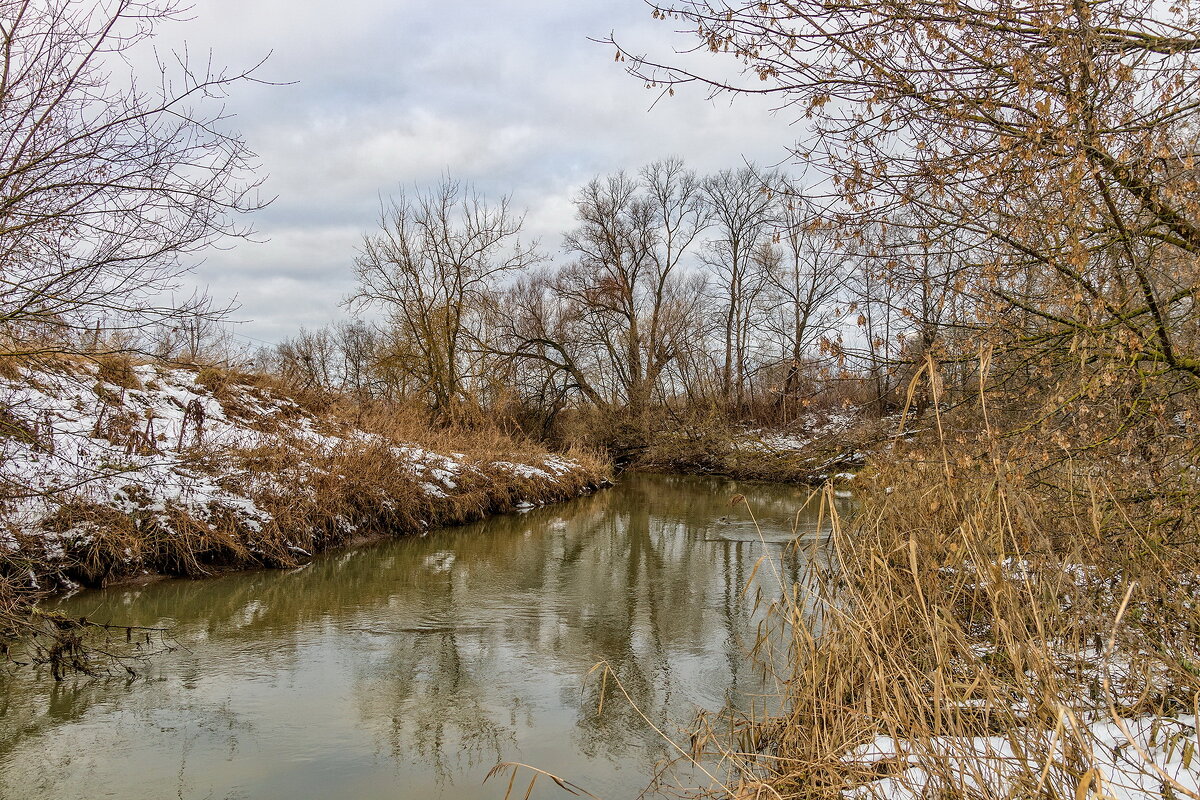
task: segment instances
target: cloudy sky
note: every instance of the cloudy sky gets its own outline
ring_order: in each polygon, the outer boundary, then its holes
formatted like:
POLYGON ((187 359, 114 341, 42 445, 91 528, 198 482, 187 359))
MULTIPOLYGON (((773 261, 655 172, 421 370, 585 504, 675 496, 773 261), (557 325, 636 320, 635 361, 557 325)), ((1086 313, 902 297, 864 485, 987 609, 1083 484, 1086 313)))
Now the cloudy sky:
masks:
POLYGON ((238 333, 249 343, 278 341, 302 327, 318 327, 344 315, 339 303, 352 288, 351 265, 357 243, 377 222, 380 200, 398 189, 428 186, 447 173, 472 182, 488 198, 511 193, 515 207, 527 210, 526 229, 550 255, 559 255, 561 233, 572 225, 571 195, 593 176, 677 154, 701 172, 753 161, 766 165, 781 162, 795 133, 786 115, 772 115, 768 103, 752 99, 710 101, 699 87, 653 105, 656 96, 614 62, 612 49, 587 40, 614 32, 632 51, 663 55, 692 43, 673 34, 671 24, 653 20, 642 0, 462 0, 453 4, 389 0, 198 0, 190 20, 163 31, 158 48, 177 47, 184 39, 193 55, 210 49, 215 63, 242 68, 271 53, 259 76, 285 86, 242 85, 229 100, 233 123, 260 157, 274 203, 251 220, 264 243, 239 242, 234 248, 208 253, 194 277, 217 298, 238 298, 238 333))

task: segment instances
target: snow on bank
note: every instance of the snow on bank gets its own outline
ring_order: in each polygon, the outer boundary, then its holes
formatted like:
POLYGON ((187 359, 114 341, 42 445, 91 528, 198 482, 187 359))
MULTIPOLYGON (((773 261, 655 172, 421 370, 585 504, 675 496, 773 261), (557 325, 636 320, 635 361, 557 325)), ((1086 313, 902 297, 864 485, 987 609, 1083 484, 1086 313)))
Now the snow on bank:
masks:
MULTIPOLYGON (((54 360, 0 380, 0 498, 0 554, 25 550, 44 562, 62 558, 65 543, 77 548, 101 531, 95 514, 66 514, 72 508, 103 509, 153 520, 160 530, 169 530, 181 513, 202 523, 220 520, 224 526, 254 532, 273 522, 272 514, 254 499, 264 491, 279 494, 312 492, 308 476, 273 472, 269 459, 286 452, 296 458, 382 444, 417 483, 418 490, 432 501, 453 497, 466 476, 478 485, 485 470, 554 487, 583 468, 578 462, 558 456, 540 457, 527 464, 508 461, 485 462, 459 453, 443 454, 317 418, 290 400, 251 385, 228 384, 219 373, 145 365, 115 371, 84 362, 54 360)), ((307 554, 298 544, 285 543, 294 553, 307 554)), ((353 533, 353 522, 343 522, 346 534, 353 533)), ((323 468, 308 464, 311 473, 323 468)))
POLYGON ((790 452, 801 453, 811 448, 816 444, 843 437, 862 419, 855 413, 842 412, 825 415, 809 415, 796 422, 792 431, 774 431, 759 429, 748 429, 736 444, 737 448, 770 453, 781 453, 790 452))
MULTIPOLYGON (((1057 639, 1050 650, 1057 679, 1045 683, 1057 686, 1050 698, 1031 688, 1004 701, 993 695, 956 700, 944 695, 937 701, 949 720, 955 712, 991 719, 1004 735, 917 735, 904 739, 882 734, 840 757, 853 774, 870 776, 841 795, 848 800, 923 800, 936 797, 1070 797, 1112 800, 1169 800, 1200 797, 1200 739, 1194 702, 1161 703, 1161 711, 1134 710, 1151 694, 1174 692, 1176 679, 1167 663, 1175 652, 1160 640, 1119 644, 1114 629, 1112 642, 1099 638, 1077 650, 1057 639)), ((984 564, 939 567, 941 573, 987 584, 1013 581, 1031 587, 1046 579, 1062 587, 1061 607, 1082 623, 1089 613, 1086 605, 1074 608, 1075 592, 1096 593, 1103 608, 1125 607, 1122 571, 1064 561, 1048 571, 1026 559, 1010 556, 998 561, 993 572, 984 564)), ((976 656, 991 661, 1012 660, 1004 646, 980 641, 972 648, 976 656)), ((1162 598, 1149 598, 1128 605, 1130 615, 1149 615, 1162 598)), ((1035 686, 1040 675, 1027 666, 1024 676, 1035 686)), ((1114 624, 1106 618, 1091 620, 1101 628, 1114 624)), ((1190 671, 1193 665, 1184 657, 1179 665, 1190 671)))
POLYGON ((1051 783, 1051 771, 1069 770, 1078 797, 1107 798, 1111 800, 1154 800, 1197 796, 1200 791, 1200 758, 1196 757, 1197 736, 1195 716, 1080 723, 1064 710, 1049 746, 1042 747, 1043 741, 1021 741, 1021 736, 944 737, 925 743, 933 750, 918 757, 907 744, 883 735, 856 750, 844 760, 861 765, 878 764, 896 773, 842 793, 849 800, 917 800, 939 796, 938 786, 944 786, 952 796, 1008 797, 1039 796, 1051 783), (936 764, 936 777, 917 763, 936 764), (1041 778, 1041 788, 1029 785, 1041 778))
POLYGON ((854 410, 834 413, 811 413, 795 421, 785 430, 754 428, 743 429, 733 437, 730 462, 735 466, 734 472, 744 472, 753 477, 770 477, 777 474, 793 473, 791 479, 801 476, 804 481, 844 483, 855 479, 855 473, 849 470, 860 466, 866 461, 866 452, 876 435, 878 426, 889 426, 890 420, 870 420, 854 410))

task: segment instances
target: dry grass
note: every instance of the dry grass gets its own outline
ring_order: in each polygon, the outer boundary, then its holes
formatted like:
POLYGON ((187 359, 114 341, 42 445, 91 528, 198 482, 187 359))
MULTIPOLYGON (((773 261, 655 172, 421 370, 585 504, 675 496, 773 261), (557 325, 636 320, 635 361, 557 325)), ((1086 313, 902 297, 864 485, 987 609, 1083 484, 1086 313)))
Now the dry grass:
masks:
MULTIPOLYGON (((471 439, 464 431, 432 431, 404 414, 380 415, 357 420, 372 438, 345 438, 332 448, 280 431, 270 442, 254 448, 228 451, 197 446, 190 451, 192 469, 220 476, 221 488, 250 499, 271 518, 265 523, 249 520, 220 505, 211 505, 202 516, 170 502, 160 504, 149 491, 129 494, 135 510, 125 513, 104 505, 67 503, 48 521, 50 530, 88 532, 68 546, 66 564, 54 567, 84 585, 99 585, 144 571, 196 577, 229 568, 294 566, 311 555, 357 539, 408 535, 511 511, 521 502, 548 503, 569 499, 598 486, 609 476, 606 463, 583 452, 571 455, 583 467, 548 483, 495 466, 497 460, 537 464, 548 452, 490 430, 471 439), (413 472, 410 460, 395 448, 415 444, 439 453, 459 452, 465 468, 455 475, 456 488, 439 496, 428 491, 425 478, 413 472)), ((325 427, 343 431, 343 420, 330 416, 321 421, 325 427)))
POLYGON ((142 389, 142 382, 134 371, 135 362, 130 355, 123 353, 106 353, 95 355, 94 360, 97 367, 97 377, 103 381, 125 389, 142 389))
POLYGON ((828 501, 833 531, 826 550, 814 552, 808 584, 784 591, 758 641, 755 657, 778 678, 781 712, 740 718, 727 729, 702 719, 694 750, 723 761, 734 796, 771 798, 914 797, 947 798, 1110 797, 1114 746, 1096 733, 1100 724, 1123 733, 1150 723, 1150 733, 1116 750, 1156 788, 1149 796, 1169 798, 1196 796, 1159 770, 1171 758, 1189 763, 1197 745, 1195 729, 1178 715, 1195 713, 1200 699, 1200 588, 1194 543, 1167 544, 1150 520, 1137 519, 1113 499, 1105 483, 1077 463, 1070 466, 1081 495, 1073 500, 1050 496, 984 440, 959 450, 939 441, 907 448, 875 463, 860 493, 861 510, 852 521, 841 521, 828 501), (890 737, 890 746, 880 750, 877 737, 890 737))
POLYGON ((816 485, 832 474, 861 466, 863 453, 876 451, 892 438, 894 423, 874 418, 861 418, 847 428, 827 433, 814 433, 803 430, 774 429, 768 432, 782 436, 795 435, 807 441, 803 447, 780 447, 758 439, 765 431, 748 431, 743 425, 734 425, 718 415, 695 415, 665 423, 650 437, 648 445, 635 462, 635 467, 695 474, 721 474, 737 479, 816 485))

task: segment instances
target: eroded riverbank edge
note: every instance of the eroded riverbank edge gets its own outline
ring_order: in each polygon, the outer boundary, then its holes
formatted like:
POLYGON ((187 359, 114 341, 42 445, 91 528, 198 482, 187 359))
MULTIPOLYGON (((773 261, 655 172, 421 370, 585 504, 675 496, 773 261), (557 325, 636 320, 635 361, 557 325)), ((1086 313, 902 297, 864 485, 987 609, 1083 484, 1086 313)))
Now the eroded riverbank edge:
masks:
POLYGON ((442 428, 395 408, 370 408, 293 396, 255 377, 211 368, 197 370, 156 363, 55 358, 21 365, 0 378, 0 402, 5 430, 0 476, 10 500, 0 518, 0 637, 30 633, 28 611, 43 597, 80 586, 94 587, 166 577, 202 577, 246 569, 295 567, 318 553, 372 540, 406 536, 580 496, 612 483, 612 470, 605 458, 583 450, 557 454, 488 426, 442 428))

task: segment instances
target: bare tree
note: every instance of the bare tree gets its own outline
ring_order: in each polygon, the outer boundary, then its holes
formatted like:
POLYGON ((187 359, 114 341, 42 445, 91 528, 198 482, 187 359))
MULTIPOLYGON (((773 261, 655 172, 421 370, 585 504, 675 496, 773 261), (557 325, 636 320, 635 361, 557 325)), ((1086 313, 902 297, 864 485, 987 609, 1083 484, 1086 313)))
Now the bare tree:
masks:
MULTIPOLYGON (((648 291, 649 330, 645 347, 648 389, 660 389, 668 395, 666 387, 659 385, 666 369, 677 361, 684 352, 698 343, 688 333, 701 309, 702 284, 683 276, 686 257, 693 254, 694 245, 711 222, 710 211, 704 192, 703 181, 693 172, 685 168, 682 159, 672 158, 654 162, 641 170, 645 194, 655 216, 657 229, 656 244, 650 255, 653 264, 648 291)), ((642 399, 649 400, 649 392, 644 391, 642 399)))
POLYGON ((773 241, 765 242, 756 256, 767 280, 770 306, 766 322, 767 330, 779 340, 780 353, 779 360, 786 365, 777 406, 786 416, 789 402, 794 412, 800 405, 797 395, 806 365, 812 363, 817 342, 828 330, 836 301, 846 279, 845 255, 829 222, 813 209, 797 189, 785 181, 781 181, 778 205, 775 215, 773 241))
POLYGON ((381 346, 379 333, 373 326, 363 320, 352 320, 339 323, 333 328, 333 334, 340 357, 338 383, 342 390, 362 396, 378 393, 379 381, 376 372, 376 365, 380 355, 381 346))
POLYGON ((539 362, 591 402, 606 406, 625 405, 636 417, 648 408, 656 392, 662 396, 664 375, 679 353, 679 336, 688 327, 686 318, 695 311, 682 265, 708 220, 700 180, 677 159, 667 159, 648 165, 635 177, 622 172, 590 181, 575 198, 579 226, 564 237, 564 249, 575 259, 563 267, 521 284, 512 300, 522 311, 510 321, 508 355, 539 362))
POLYGON ((535 403, 554 414, 562 408, 570 396, 580 397, 588 403, 605 407, 612 398, 605 386, 603 344, 593 337, 595 322, 582 313, 587 309, 565 299, 553 272, 545 270, 522 278, 502 297, 505 324, 503 343, 495 352, 513 360, 517 366, 518 388, 531 392, 535 403))
POLYGON ((470 381, 481 376, 483 364, 478 338, 483 313, 494 303, 494 290, 502 275, 528 269, 542 259, 535 247, 519 240, 523 218, 510 210, 507 197, 492 206, 459 181, 446 177, 438 187, 410 196, 402 192, 382 212, 379 232, 365 237, 354 265, 358 286, 347 302, 351 308, 378 307, 386 314, 393 333, 387 358, 391 369, 408 378, 436 412, 449 412, 456 403, 470 398, 470 381))
POLYGON ((177 304, 176 313, 147 329, 146 334, 131 344, 131 348, 151 353, 155 358, 194 365, 200 362, 230 362, 237 351, 230 328, 223 318, 224 310, 209 296, 193 295, 185 303, 177 304))
POLYGON ((854 356, 858 366, 866 372, 871 391, 870 404, 880 414, 890 410, 898 365, 901 340, 897 338, 899 289, 892 271, 896 262, 891 253, 890 229, 883 225, 868 225, 860 236, 858 250, 854 254, 857 268, 853 271, 850 283, 850 301, 848 307, 857 328, 856 342, 843 350, 854 356))
POLYGON ((335 380, 338 354, 336 342, 328 329, 319 329, 311 332, 301 328, 298 334, 277 345, 274 351, 274 371, 293 387, 304 390, 320 390, 327 391, 338 388, 335 380))
POLYGON ((752 342, 752 325, 765 284, 765 273, 753 255, 768 237, 773 203, 772 176, 763 177, 751 166, 723 170, 705 181, 705 193, 711 212, 715 232, 705 251, 704 260, 715 275, 723 319, 723 362, 721 375, 722 393, 727 405, 742 407, 745 402, 752 342))
MULTIPOLYGON (((137 82, 128 61, 162 25, 180 19, 185 9, 173 0, 0 0, 0 225, 0 320, 7 347, 19 353, 64 348, 72 332, 136 329, 181 311, 164 297, 186 268, 186 256, 225 237, 247 235, 237 217, 260 207, 254 155, 239 135, 227 131, 221 100, 235 84, 251 79, 252 72, 230 72, 192 63, 185 52, 160 67, 156 82, 147 87, 137 82)), ((198 298, 181 309, 193 316, 219 316, 221 311, 198 298)))

